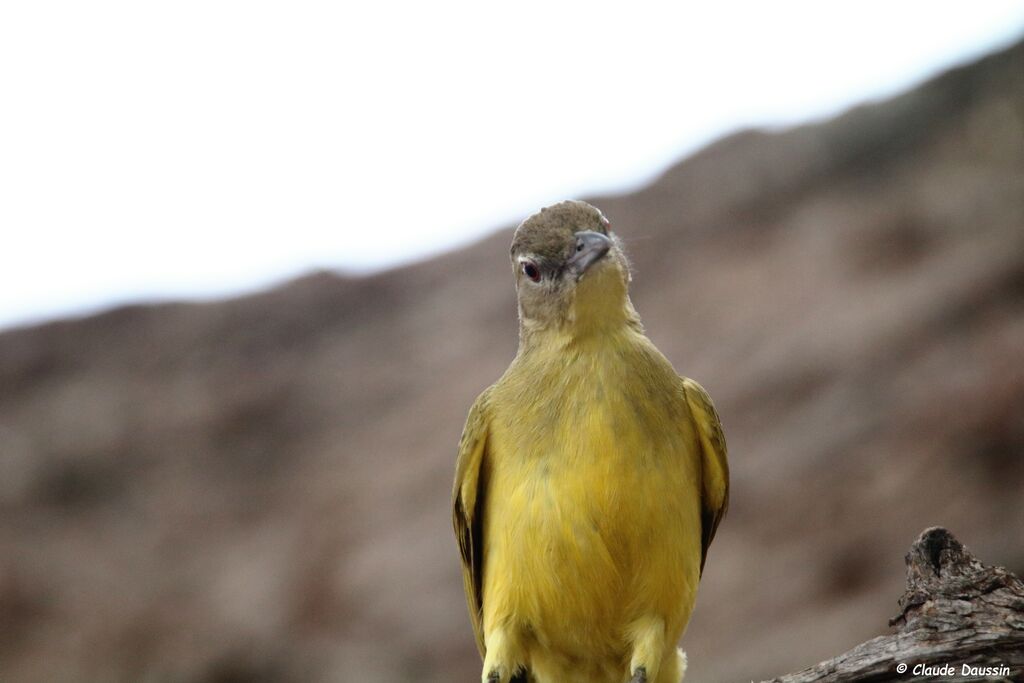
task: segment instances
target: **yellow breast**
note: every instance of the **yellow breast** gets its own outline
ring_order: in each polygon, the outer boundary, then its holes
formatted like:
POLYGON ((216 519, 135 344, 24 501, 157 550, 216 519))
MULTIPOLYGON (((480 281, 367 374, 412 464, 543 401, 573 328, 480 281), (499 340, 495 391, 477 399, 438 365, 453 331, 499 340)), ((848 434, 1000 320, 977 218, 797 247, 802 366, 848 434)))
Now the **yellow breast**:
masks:
POLYGON ((678 379, 668 362, 640 335, 629 331, 620 338, 602 338, 600 346, 553 350, 549 357, 534 353, 530 365, 513 366, 493 395, 487 502, 484 517, 483 627, 514 614, 536 638, 533 648, 548 655, 608 660, 609 665, 620 668, 627 651, 625 632, 632 620, 643 614, 661 613, 669 629, 681 633, 693 604, 701 559, 697 440, 685 410, 678 379))

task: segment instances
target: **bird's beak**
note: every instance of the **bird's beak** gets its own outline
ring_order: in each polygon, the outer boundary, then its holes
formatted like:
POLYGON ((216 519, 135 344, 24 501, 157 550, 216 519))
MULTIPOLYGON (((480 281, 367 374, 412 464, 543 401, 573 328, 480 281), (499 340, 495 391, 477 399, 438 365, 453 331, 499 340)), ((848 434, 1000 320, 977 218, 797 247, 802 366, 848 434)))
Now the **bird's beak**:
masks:
POLYGON ((612 246, 612 240, 605 235, 594 231, 581 231, 576 234, 576 244, 574 253, 567 262, 568 269, 574 274, 577 281, 581 278, 588 269, 606 255, 612 246))

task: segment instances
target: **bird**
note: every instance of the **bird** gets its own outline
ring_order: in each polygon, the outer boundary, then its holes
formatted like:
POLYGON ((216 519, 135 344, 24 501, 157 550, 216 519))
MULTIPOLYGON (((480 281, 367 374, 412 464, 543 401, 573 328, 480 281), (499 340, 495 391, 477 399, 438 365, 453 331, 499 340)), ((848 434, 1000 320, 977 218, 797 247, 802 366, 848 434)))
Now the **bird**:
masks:
POLYGON ((470 619, 482 661, 482 683, 679 683, 686 672, 686 655, 676 648, 691 615, 709 547, 729 504, 729 476, 726 444, 721 422, 708 394, 696 381, 680 376, 647 336, 628 294, 632 271, 621 242, 600 210, 584 201, 567 200, 539 210, 516 227, 510 251, 518 303, 519 343, 517 355, 499 380, 481 393, 471 408, 460 440, 452 496, 452 513, 470 619))

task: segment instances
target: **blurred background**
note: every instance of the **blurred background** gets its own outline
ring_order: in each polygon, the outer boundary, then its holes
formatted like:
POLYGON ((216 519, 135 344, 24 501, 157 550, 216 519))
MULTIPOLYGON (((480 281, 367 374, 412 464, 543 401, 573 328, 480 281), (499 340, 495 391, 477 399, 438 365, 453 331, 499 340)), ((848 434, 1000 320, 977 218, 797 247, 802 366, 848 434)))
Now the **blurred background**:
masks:
POLYGON ((572 3, 502 12, 472 4, 388 5, 358 11, 319 3, 43 3, 0 7, 0 264, 0 681, 25 681, 470 681, 480 675, 450 525, 449 496, 457 439, 472 399, 501 374, 516 351, 515 302, 507 256, 511 225, 541 206, 570 196, 592 200, 611 220, 636 265, 633 298, 653 340, 679 369, 710 389, 726 427, 733 475, 732 506, 710 552, 695 616, 684 641, 694 681, 758 681, 815 663, 886 631, 903 586, 903 554, 923 527, 945 524, 982 560, 1024 573, 1024 8, 1019 2, 777 3, 763 9, 730 2, 695 9, 644 3, 617 10, 572 3))

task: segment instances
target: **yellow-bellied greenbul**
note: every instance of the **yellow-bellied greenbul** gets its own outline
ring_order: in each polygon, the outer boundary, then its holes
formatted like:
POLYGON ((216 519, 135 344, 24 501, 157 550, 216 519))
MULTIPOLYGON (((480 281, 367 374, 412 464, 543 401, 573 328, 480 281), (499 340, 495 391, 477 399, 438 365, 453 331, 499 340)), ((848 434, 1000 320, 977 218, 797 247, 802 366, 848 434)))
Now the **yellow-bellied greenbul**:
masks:
POLYGON ((539 683, 679 683, 687 662, 676 646, 690 618, 706 554, 728 503, 728 469, 723 429, 708 394, 695 381, 680 377, 646 336, 627 292, 631 277, 627 261, 603 214, 585 202, 565 201, 532 215, 516 229, 511 250, 519 307, 520 337, 518 354, 500 380, 481 394, 471 409, 460 444, 453 494, 453 522, 462 557, 465 592, 487 683, 509 683, 514 679, 539 683))

